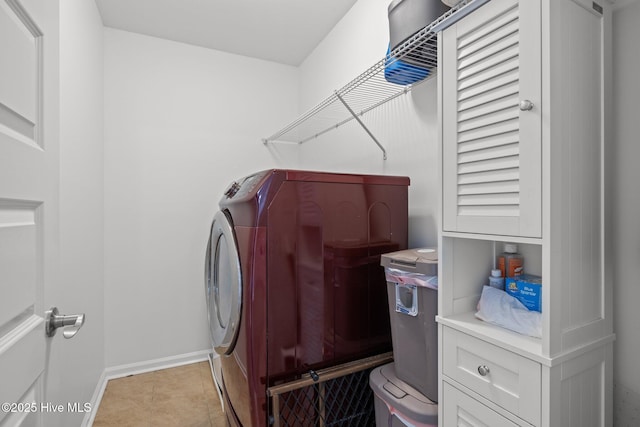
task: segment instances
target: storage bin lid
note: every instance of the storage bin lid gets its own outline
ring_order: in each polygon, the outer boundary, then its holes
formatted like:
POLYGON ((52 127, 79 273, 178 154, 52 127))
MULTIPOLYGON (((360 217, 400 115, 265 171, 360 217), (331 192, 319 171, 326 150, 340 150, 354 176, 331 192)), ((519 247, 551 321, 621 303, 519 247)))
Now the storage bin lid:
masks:
POLYGON ((370 375, 369 384, 376 396, 382 400, 402 416, 413 422, 430 425, 431 424, 436 425, 438 416, 438 405, 430 400, 415 389, 403 381, 397 378, 395 371, 395 363, 390 363, 377 368, 372 371, 370 375))
POLYGON ((392 268, 409 272, 414 272, 429 275, 437 275, 438 253, 436 248, 416 248, 393 252, 381 255, 381 264, 383 267, 392 268))

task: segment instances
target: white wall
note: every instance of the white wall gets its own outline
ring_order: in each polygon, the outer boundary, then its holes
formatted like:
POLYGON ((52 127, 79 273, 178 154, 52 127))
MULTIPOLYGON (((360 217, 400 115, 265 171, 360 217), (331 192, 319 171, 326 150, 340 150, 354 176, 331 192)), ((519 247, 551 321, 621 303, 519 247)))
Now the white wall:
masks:
MULTIPOLYGON (((92 401, 93 394, 104 370, 104 325, 103 178, 103 38, 101 18, 94 2, 82 0, 66 0, 60 2, 60 146, 59 219, 60 277, 59 286, 47 290, 46 300, 57 306, 65 314, 86 313, 86 323, 73 339, 67 341, 59 332, 51 341, 50 366, 46 382, 48 400, 55 403, 77 402, 81 404, 92 401)), ((65 412, 47 422, 61 426, 79 425, 85 414, 65 412)))
POLYGON ((381 58, 386 51, 387 36, 385 1, 359 2, 300 69, 112 29, 104 29, 105 69, 104 95, 105 109, 105 305, 106 367, 116 367, 206 350, 208 342, 203 284, 203 258, 210 221, 224 188, 234 179, 260 169, 279 167, 406 175, 411 176, 411 246, 436 245, 435 208, 437 196, 435 185, 436 172, 435 79, 390 105, 392 124, 383 110, 366 117, 389 152, 389 160, 383 163, 381 153, 360 128, 350 125, 326 138, 338 151, 314 142, 302 147, 264 146, 260 141, 327 94, 381 58), (349 37, 350 33, 360 34, 358 55, 352 56, 350 69, 339 68, 332 79, 310 63, 349 37))
MULTIPOLYGON (((438 199, 437 172, 437 132, 436 79, 432 78, 414 89, 410 94, 402 96, 364 115, 363 121, 387 151, 388 160, 383 160, 382 153, 365 131, 354 121, 322 136, 298 146, 272 144, 268 147, 273 156, 282 164, 295 164, 298 168, 356 173, 365 173, 409 176, 411 180, 409 195, 410 234, 409 243, 410 247, 433 246, 437 245, 437 209, 438 199)), ((362 0, 357 2, 300 67, 300 98, 301 112, 308 110, 384 57, 389 40, 388 19, 387 14, 388 0, 362 0)))
POLYGON ((104 32, 105 50, 105 254, 106 365, 113 367, 206 350, 209 346, 204 293, 204 255, 211 220, 223 191, 231 181, 254 171, 274 167, 274 161, 265 152, 261 141, 274 127, 295 115, 297 106, 297 69, 291 67, 107 28, 104 32))
POLYGON ((640 145, 638 141, 640 126, 637 103, 640 98, 640 58, 638 47, 640 36, 640 0, 622 0, 613 15, 614 105, 614 124, 613 159, 615 167, 610 176, 613 180, 613 229, 614 253, 610 254, 613 260, 614 298, 614 326, 617 337, 614 347, 614 380, 615 384, 614 403, 615 426, 640 426, 640 370, 637 365, 640 352, 640 339, 637 326, 640 322, 640 272, 637 267, 640 263, 640 193, 637 186, 640 181, 640 170, 637 165, 640 160, 640 145))

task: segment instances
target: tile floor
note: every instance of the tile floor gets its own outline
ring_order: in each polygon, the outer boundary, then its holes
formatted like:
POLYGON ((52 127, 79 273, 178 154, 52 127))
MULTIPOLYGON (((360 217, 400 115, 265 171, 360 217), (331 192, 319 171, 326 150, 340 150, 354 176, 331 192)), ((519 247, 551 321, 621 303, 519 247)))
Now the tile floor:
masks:
POLYGON ((149 426, 202 427, 209 426, 222 427, 227 426, 214 385, 208 361, 120 378, 108 381, 93 424, 94 427, 144 427, 149 426))

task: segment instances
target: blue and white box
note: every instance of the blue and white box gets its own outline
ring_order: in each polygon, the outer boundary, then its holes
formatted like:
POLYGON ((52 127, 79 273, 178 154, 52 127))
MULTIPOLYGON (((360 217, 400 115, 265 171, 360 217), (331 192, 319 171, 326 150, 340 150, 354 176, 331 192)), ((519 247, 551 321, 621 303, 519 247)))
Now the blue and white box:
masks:
POLYGON ((516 298, 527 308, 531 311, 536 311, 541 312, 542 304, 541 296, 542 292, 542 278, 538 276, 526 274, 518 276, 505 278, 505 291, 512 296, 516 298))

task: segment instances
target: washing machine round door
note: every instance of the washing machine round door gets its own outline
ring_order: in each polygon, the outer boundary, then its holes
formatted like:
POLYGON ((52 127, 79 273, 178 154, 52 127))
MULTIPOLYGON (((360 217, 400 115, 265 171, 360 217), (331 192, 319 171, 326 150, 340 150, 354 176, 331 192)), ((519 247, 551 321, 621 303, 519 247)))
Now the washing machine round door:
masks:
POLYGON ((238 333, 240 320, 242 299, 242 280, 239 256, 231 220, 226 212, 218 211, 214 217, 206 255, 205 284, 211 341, 216 352, 220 354, 230 354, 233 350, 238 333))

